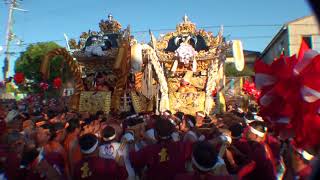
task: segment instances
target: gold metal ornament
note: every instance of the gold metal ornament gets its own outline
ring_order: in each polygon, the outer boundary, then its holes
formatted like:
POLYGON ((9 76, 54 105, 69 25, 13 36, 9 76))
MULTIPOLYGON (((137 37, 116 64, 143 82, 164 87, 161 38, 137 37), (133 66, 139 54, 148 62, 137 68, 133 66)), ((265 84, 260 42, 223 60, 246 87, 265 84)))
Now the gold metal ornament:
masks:
POLYGON ((108 16, 108 20, 101 20, 99 24, 100 30, 105 33, 109 33, 120 32, 120 31, 122 27, 120 23, 118 21, 114 20, 113 16, 110 13, 108 16))
POLYGON ((79 110, 81 112, 86 112, 95 113, 98 111, 105 111, 103 112, 108 113, 110 112, 111 102, 111 91, 106 91, 102 92, 102 91, 97 92, 93 91, 82 91, 80 95, 79 110))

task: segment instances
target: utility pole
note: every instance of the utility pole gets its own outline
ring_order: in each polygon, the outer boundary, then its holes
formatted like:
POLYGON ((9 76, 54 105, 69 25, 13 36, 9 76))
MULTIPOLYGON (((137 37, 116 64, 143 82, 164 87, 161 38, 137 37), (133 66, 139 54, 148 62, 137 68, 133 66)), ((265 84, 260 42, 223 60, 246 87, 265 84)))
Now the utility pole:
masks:
POLYGON ((13 14, 14 10, 22 11, 26 11, 27 10, 17 8, 18 5, 17 0, 9 0, 9 9, 7 25, 6 29, 5 48, 6 48, 5 52, 5 56, 3 70, 3 77, 5 81, 8 77, 8 75, 10 67, 10 42, 13 40, 14 36, 13 32, 12 31, 12 24, 13 14))

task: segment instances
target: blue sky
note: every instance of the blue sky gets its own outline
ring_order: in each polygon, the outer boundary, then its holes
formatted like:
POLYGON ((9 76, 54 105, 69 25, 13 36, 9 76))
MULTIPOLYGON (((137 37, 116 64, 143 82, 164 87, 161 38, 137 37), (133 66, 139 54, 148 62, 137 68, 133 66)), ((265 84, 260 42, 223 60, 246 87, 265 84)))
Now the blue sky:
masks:
MULTIPOLYGON (((75 37, 78 38, 81 32, 89 30, 98 30, 98 24, 101 19, 107 18, 108 13, 112 13, 115 18, 125 27, 130 24, 133 34, 141 41, 147 42, 149 39, 148 33, 140 33, 135 31, 163 29, 174 29, 176 24, 180 22, 183 15, 187 14, 194 23, 198 26, 216 26, 225 25, 224 31, 224 35, 230 39, 238 39, 242 40, 245 49, 261 51, 265 48, 277 31, 281 28, 281 24, 303 16, 310 15, 311 11, 306 1, 302 0, 163 0, 159 1, 153 0, 61 0, 23 0, 20 7, 29 10, 29 12, 14 12, 14 33, 27 44, 35 42, 57 40, 58 44, 65 46, 63 33, 65 33, 71 38, 75 37), (239 25, 269 25, 267 26, 237 26, 239 25)), ((0 46, 5 45, 5 32, 8 10, 8 6, 4 4, 4 0, 0 0, 0 46)), ((11 51, 20 52, 24 50, 25 46, 19 47, 14 41, 11 51)), ((0 54, 0 80, 2 77, 3 55, 3 50, 0 54)), ((11 58, 11 76, 13 73, 14 60, 20 55, 18 54, 11 58)), ((215 34, 218 32, 218 28, 207 29, 215 34)), ((157 34, 166 32, 166 31, 154 33, 157 34)))

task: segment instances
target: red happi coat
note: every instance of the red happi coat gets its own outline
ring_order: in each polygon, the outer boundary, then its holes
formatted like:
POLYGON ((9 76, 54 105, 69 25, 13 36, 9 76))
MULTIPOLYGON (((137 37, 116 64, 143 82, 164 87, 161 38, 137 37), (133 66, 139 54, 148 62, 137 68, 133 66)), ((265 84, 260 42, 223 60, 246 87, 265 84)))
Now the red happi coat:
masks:
POLYGON ((90 157, 86 157, 78 163, 77 164, 75 168, 74 177, 72 177, 76 180, 97 180, 110 179, 115 180, 113 179, 120 180, 124 179, 123 180, 127 178, 127 173, 125 168, 118 166, 118 165, 114 160, 101 158, 101 157, 92 156, 90 157))
POLYGON ((259 142, 248 141, 250 148, 250 152, 248 152, 248 156, 251 160, 255 162, 255 167, 251 173, 244 177, 244 179, 257 180, 255 179, 264 180, 275 180, 276 178, 276 174, 274 165, 274 161, 270 148, 266 148, 265 144, 257 143, 259 142))
POLYGON ((151 145, 144 148, 137 152, 130 152, 130 159, 132 164, 135 169, 141 169, 147 165, 146 179, 159 180, 165 180, 163 179, 169 180, 174 179, 175 175, 179 173, 185 173, 185 162, 191 159, 192 149, 192 144, 184 142, 174 142, 168 141, 170 142, 164 142, 157 144, 151 145))

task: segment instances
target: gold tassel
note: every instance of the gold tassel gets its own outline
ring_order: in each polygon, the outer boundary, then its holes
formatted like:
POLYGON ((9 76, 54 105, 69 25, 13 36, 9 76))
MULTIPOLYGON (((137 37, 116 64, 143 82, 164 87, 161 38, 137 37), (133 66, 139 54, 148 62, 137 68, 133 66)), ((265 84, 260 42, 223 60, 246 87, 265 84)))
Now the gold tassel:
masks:
POLYGON ((218 99, 219 114, 220 113, 225 113, 226 111, 226 102, 224 96, 222 92, 219 92, 217 97, 218 99))
POLYGON ((123 46, 119 48, 118 55, 117 54, 116 60, 114 64, 113 69, 116 70, 120 69, 123 58, 123 57, 125 54, 125 50, 123 46))
POLYGON ((149 62, 148 67, 148 87, 147 91, 148 89, 147 97, 150 99, 151 98, 153 93, 152 90, 153 89, 152 86, 152 81, 153 83, 152 78, 152 66, 149 62))
POLYGON ((194 57, 192 67, 192 71, 195 72, 197 71, 197 62, 195 58, 194 57))
POLYGON ((146 111, 148 112, 152 112, 153 111, 154 99, 156 98, 153 97, 148 101, 146 111))
POLYGON ((178 60, 175 60, 173 65, 172 66, 171 71, 174 72, 177 70, 178 64, 178 60))
POLYGON ((124 98, 124 102, 123 100, 124 106, 124 111, 127 111, 127 107, 128 109, 127 104, 127 93, 125 91, 124 98))
POLYGON ((127 42, 123 45, 122 49, 124 50, 119 49, 119 53, 116 61, 118 62, 115 64, 114 68, 119 65, 117 63, 120 63, 119 70, 119 76, 115 86, 112 98, 112 102, 111 106, 114 111, 117 112, 118 112, 120 107, 120 103, 121 97, 125 92, 124 88, 126 87, 127 81, 128 76, 130 68, 129 65, 130 62, 128 61, 129 59, 128 54, 130 54, 130 49, 129 42, 127 42), (122 57, 121 58, 121 59, 118 58, 122 57))

